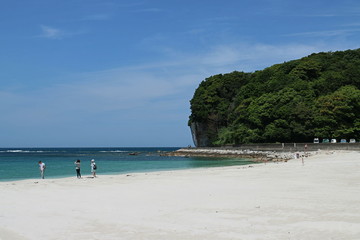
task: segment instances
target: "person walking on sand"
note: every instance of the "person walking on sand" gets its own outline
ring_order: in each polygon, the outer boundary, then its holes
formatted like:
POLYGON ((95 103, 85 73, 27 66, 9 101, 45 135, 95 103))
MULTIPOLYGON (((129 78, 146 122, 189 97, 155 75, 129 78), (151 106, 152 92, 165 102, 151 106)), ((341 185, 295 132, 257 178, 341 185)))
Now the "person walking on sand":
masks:
POLYGON ((74 163, 75 165, 76 172, 77 174, 77 178, 80 179, 81 177, 80 166, 81 164, 79 159, 74 163))
POLYGON ((38 162, 39 165, 40 175, 43 180, 44 178, 44 174, 46 166, 45 163, 44 163, 41 161, 38 162))
POLYGON ((91 162, 90 167, 91 165, 91 171, 93 178, 96 178, 96 171, 97 167, 94 159, 92 159, 91 162))

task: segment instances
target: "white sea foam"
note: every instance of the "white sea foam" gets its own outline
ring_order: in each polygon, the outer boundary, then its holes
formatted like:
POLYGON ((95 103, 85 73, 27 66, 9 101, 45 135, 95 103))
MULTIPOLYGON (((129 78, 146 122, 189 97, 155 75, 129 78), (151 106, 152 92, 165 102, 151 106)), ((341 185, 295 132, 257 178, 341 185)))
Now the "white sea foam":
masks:
POLYGON ((126 152, 130 152, 129 151, 115 150, 111 151, 98 151, 100 152, 107 153, 105 152, 114 153, 126 152))
POLYGON ((1 152, 16 153, 41 153, 46 151, 37 151, 23 150, 7 150, 5 151, 0 151, 1 152))
POLYGON ((19 150, 8 150, 4 152, 17 153, 18 153, 22 152, 27 153, 31 151, 19 150))

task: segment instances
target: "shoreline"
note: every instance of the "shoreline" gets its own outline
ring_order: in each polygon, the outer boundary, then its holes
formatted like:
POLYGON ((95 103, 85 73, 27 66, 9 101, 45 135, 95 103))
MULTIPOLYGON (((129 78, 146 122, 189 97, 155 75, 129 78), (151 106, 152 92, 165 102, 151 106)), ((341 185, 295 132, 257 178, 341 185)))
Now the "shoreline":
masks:
POLYGON ((287 161, 263 163, 258 164, 144 173, 113 175, 101 175, 95 179, 86 178, 80 179, 68 178, 39 180, 37 184, 30 180, 0 183, 2 195, 0 199, 0 239, 23 240, 76 240, 99 239, 103 240, 122 239, 126 240, 135 239, 160 240, 176 239, 181 240, 201 239, 218 240, 243 239, 262 239, 277 240, 300 239, 304 240, 323 239, 336 239, 357 240, 360 233, 360 213, 358 204, 360 197, 360 152, 350 151, 342 151, 328 152, 322 151, 305 159, 304 165, 299 158, 287 161))
POLYGON ((162 155, 167 156, 192 157, 214 157, 237 158, 246 158, 254 160, 255 162, 274 161, 272 162, 283 161, 287 161, 291 159, 295 159, 301 157, 309 157, 318 154, 322 150, 310 151, 303 150, 301 151, 279 151, 271 150, 273 151, 265 150, 251 150, 247 149, 225 148, 213 148, 182 148, 173 152, 165 153, 162 155))
MULTIPOLYGON (((206 169, 219 168, 223 168, 235 166, 247 166, 258 163, 258 161, 251 161, 251 163, 245 164, 236 164, 228 166, 229 165, 221 166, 207 166, 197 167, 185 168, 163 169, 145 170, 139 171, 121 172, 117 173, 115 172, 107 173, 103 173, 98 171, 96 179, 103 177, 129 176, 136 175, 140 175, 142 174, 149 175, 153 173, 158 174, 167 172, 190 171, 199 169, 200 171, 206 169)), ((40 182, 46 180, 50 181, 55 180, 70 179, 74 179, 76 180, 77 178, 75 174, 62 176, 47 176, 45 172, 45 179, 37 178, 15 179, 4 180, 0 180, 0 185, 1 187, 1 183, 7 183, 27 181, 36 182, 40 182)), ((94 179, 91 173, 82 173, 82 178, 80 179, 94 179)))
MULTIPOLYGON (((241 150, 234 149, 212 148, 182 148, 172 152, 164 152, 160 155, 166 157, 166 156, 189 157, 199 157, 222 158, 243 158, 248 159, 254 162, 253 164, 235 165, 235 166, 249 166, 255 164, 261 163, 276 162, 286 162, 293 159, 303 158, 307 158, 319 154, 326 154, 331 153, 336 151, 320 151, 322 150, 314 151, 303 152, 273 151, 263 151, 241 150), (299 153, 299 156, 296 156, 296 153, 299 153)), ((123 176, 141 174, 161 173, 166 172, 188 171, 199 169, 197 168, 191 168, 187 169, 171 169, 163 170, 145 171, 133 172, 115 173, 101 174, 101 172, 98 173, 100 177, 115 176, 123 176)), ((76 176, 70 175, 72 176, 66 175, 68 176, 56 177, 45 177, 45 179, 35 178, 11 180, 1 180, 0 183, 13 183, 25 181, 38 182, 45 180, 51 181, 65 179, 76 179, 76 176)), ((231 166, 219 166, 214 167, 204 167, 198 168, 201 170, 205 169, 233 167, 231 166)), ((91 173, 83 175, 83 179, 92 179, 91 173)), ((350 153, 354 151, 349 150, 350 153)), ((342 150, 336 152, 342 152, 342 150)))
POLYGON ((260 162, 254 161, 253 163, 240 165, 222 166, 204 167, 181 169, 168 169, 164 170, 144 171, 134 172, 105 174, 97 173, 97 177, 93 178, 91 174, 82 174, 82 178, 78 179, 74 174, 74 176, 54 177, 50 177, 43 179, 39 178, 35 178, 14 180, 4 181, 0 181, 0 186, 5 185, 27 184, 49 183, 66 183, 98 181, 108 180, 113 179, 122 179, 130 177, 139 177, 152 176, 167 175, 187 173, 194 173, 208 171, 220 171, 223 169, 225 170, 229 168, 251 168, 265 162, 260 162))

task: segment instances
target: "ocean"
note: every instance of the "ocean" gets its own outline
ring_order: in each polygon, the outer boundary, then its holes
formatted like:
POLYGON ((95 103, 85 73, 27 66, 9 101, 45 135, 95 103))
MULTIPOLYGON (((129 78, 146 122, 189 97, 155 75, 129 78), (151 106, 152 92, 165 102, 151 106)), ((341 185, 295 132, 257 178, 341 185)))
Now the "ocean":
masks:
POLYGON ((76 176, 74 161, 81 159, 81 174, 85 177, 90 175, 90 160, 94 158, 98 167, 96 175, 122 174, 140 172, 151 172, 156 171, 214 167, 240 165, 244 165, 254 163, 247 159, 217 158, 191 157, 159 156, 164 152, 174 151, 180 148, 166 148, 162 147, 142 148, 110 148, 0 148, 0 181, 10 181, 28 179, 39 179, 40 175, 38 165, 38 161, 46 163, 45 178, 59 178, 76 176))

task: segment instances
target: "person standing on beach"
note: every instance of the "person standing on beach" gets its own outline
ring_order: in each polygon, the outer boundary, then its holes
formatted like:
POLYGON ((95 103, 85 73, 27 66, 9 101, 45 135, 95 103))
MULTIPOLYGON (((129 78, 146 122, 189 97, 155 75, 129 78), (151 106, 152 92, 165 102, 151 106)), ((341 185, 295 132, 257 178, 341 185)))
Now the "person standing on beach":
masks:
POLYGON ((43 180, 44 178, 44 174, 46 166, 45 163, 44 163, 41 161, 38 162, 39 165, 40 175, 43 180))
POLYGON ((94 159, 92 159, 91 162, 90 167, 91 165, 91 171, 93 178, 96 178, 96 171, 97 167, 94 159))
POLYGON ((78 179, 81 178, 80 166, 81 164, 79 159, 73 164, 75 164, 76 174, 77 172, 77 177, 78 179))

